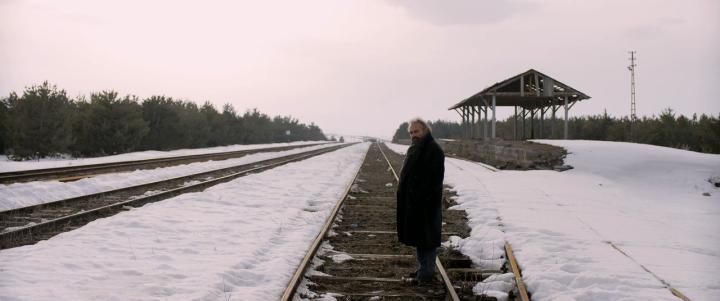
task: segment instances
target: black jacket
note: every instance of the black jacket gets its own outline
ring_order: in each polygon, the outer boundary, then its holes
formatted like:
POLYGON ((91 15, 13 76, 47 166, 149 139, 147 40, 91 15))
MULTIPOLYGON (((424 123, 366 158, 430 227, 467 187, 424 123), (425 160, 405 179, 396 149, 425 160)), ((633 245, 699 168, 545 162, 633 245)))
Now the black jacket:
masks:
POLYGON ((429 132, 423 139, 408 149, 401 173, 397 193, 397 228, 398 240, 406 245, 426 248, 439 247, 441 240, 442 218, 442 197, 444 173, 444 153, 429 132))

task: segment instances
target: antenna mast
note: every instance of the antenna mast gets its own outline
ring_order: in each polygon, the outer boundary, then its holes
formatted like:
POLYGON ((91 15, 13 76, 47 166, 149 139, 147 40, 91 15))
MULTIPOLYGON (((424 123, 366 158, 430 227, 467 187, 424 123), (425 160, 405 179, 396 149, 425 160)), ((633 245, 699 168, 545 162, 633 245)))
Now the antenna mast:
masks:
POLYGON ((629 72, 630 70, 631 76, 631 113, 630 115, 631 123, 635 123, 637 118, 636 113, 636 104, 635 81, 635 68, 637 65, 635 64, 636 56, 635 58, 636 51, 630 51, 630 59, 631 63, 628 67, 629 72))

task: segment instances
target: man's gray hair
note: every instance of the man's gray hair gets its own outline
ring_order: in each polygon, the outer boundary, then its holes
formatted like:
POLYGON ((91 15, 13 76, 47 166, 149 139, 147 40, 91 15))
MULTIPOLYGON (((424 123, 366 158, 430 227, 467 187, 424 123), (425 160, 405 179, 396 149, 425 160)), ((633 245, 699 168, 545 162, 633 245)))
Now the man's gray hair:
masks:
POLYGON ((421 118, 417 117, 412 119, 408 122, 408 132, 409 130, 411 125, 414 124, 418 124, 426 130, 426 133, 431 133, 431 127, 427 124, 428 123, 421 118))

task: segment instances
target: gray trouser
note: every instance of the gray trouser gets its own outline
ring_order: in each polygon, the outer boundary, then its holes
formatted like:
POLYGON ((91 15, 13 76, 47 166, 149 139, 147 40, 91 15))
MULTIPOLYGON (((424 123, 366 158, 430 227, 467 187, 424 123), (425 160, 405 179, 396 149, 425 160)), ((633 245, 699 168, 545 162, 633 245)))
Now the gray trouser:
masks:
POLYGON ((435 269, 435 262, 437 254, 437 248, 421 248, 417 247, 417 259, 420 266, 417 273, 417 278, 422 279, 427 279, 432 277, 434 273, 435 269))

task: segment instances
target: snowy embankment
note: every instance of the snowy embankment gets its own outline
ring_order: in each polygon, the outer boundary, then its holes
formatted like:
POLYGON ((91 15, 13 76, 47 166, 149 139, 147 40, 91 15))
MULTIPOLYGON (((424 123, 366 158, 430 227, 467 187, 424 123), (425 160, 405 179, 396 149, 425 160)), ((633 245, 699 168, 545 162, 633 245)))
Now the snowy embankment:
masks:
MULTIPOLYGON (((493 172, 477 164, 461 160, 446 159, 446 182, 457 190, 459 207, 467 211, 472 232, 470 237, 455 243, 480 266, 493 267, 503 239, 511 243, 522 270, 524 280, 534 300, 679 300, 666 289, 658 278, 666 282, 693 300, 720 300, 720 231, 720 188, 716 188, 707 180, 720 175, 720 155, 705 154, 655 146, 629 143, 589 141, 541 140, 540 142, 565 147, 570 152, 565 162, 576 168, 567 172, 544 171, 505 171, 493 172), (612 246, 617 247, 630 257, 626 256, 612 246)), ((403 151, 408 146, 394 146, 403 151)))
POLYGON ((42 181, 8 184, 0 184, 0 211, 34 205, 119 188, 153 182, 196 173, 238 165, 246 164, 322 148, 331 147, 337 144, 323 144, 276 152, 264 152, 246 155, 239 158, 215 161, 198 162, 175 166, 118 173, 106 174, 65 183, 57 181, 42 181))
POLYGON ((363 143, 323 155, 244 177, 212 187, 202 192, 187 194, 92 222, 81 228, 33 245, 0 251, 0 300, 274 300, 278 299, 310 244, 357 171, 369 144, 363 143))
POLYGON ((321 143, 326 143, 329 141, 298 141, 300 142, 260 144, 235 145, 205 148, 189 149, 184 149, 169 151, 149 151, 135 152, 117 155, 89 158, 67 159, 58 159, 48 158, 37 161, 10 161, 5 155, 0 155, 0 172, 40 169, 59 167, 77 166, 103 163, 127 161, 170 157, 192 155, 216 153, 245 150, 277 147, 292 146, 321 143))
POLYGON ((388 142, 384 142, 385 145, 395 152, 403 155, 405 154, 409 146, 409 145, 396 144, 394 143, 388 142))

